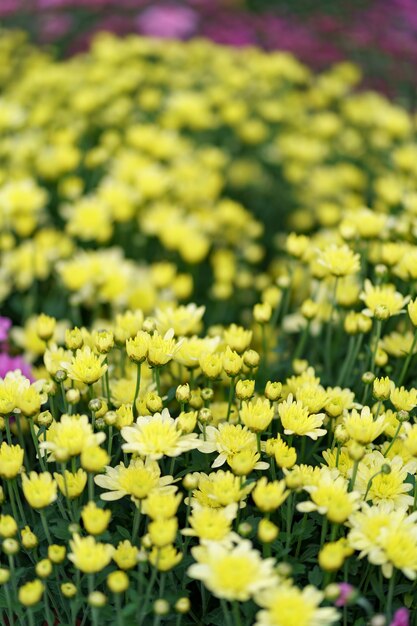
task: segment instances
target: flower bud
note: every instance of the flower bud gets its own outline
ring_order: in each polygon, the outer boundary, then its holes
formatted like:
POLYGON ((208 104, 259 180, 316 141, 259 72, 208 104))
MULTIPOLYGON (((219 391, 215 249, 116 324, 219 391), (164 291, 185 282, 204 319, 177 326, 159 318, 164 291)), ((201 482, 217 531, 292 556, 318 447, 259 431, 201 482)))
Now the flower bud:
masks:
POLYGON ((191 608, 191 604, 189 598, 185 597, 180 597, 176 602, 174 606, 176 612, 179 613, 183 614, 187 613, 190 609, 191 608))
POLYGON ((402 423, 408 421, 409 421, 410 417, 409 412, 405 410, 401 410, 397 412, 397 420, 402 423))
POLYGON ((109 574, 107 578, 107 585, 113 593, 122 593, 128 589, 129 585, 129 578, 127 574, 123 571, 119 570, 120 571, 115 571, 109 574))
POLYGON ((98 398, 94 398, 89 401, 88 406, 89 410, 95 413, 99 411, 101 409, 102 405, 101 400, 98 398))
POLYGON ((111 350, 114 345, 114 336, 112 331, 103 330, 101 331, 94 331, 93 336, 94 346, 98 353, 103 354, 107 354, 111 350))
POLYGON ((112 426, 116 423, 117 419, 117 413, 114 411, 107 411, 104 416, 103 418, 107 426, 112 426))
POLYGON ((148 392, 146 396, 146 406, 150 413, 156 413, 161 411, 163 407, 163 403, 161 397, 155 392, 148 392))
POLYGON ((264 518, 259 522, 258 529, 258 537, 262 543, 270 543, 274 541, 278 536, 279 532, 279 528, 273 522, 268 519, 264 518))
POLYGON ((189 401, 191 394, 189 386, 187 382, 186 384, 179 385, 176 390, 176 399, 178 403, 183 404, 189 401))
POLYGON ((191 396, 189 402, 190 407, 196 410, 202 409, 203 405, 203 400, 199 389, 195 390, 191 390, 191 396))
POLYGON ((155 615, 166 615, 168 614, 170 610, 170 606, 168 602, 164 599, 163 598, 159 598, 154 602, 153 607, 153 611, 155 615))
POLYGON ((275 570, 279 576, 284 578, 288 578, 292 575, 293 569, 290 563, 285 562, 281 562, 279 563, 278 563, 275 569, 275 570))
POLYGON ((61 584, 60 588, 62 593, 64 597, 69 598, 70 598, 74 597, 77 593, 77 588, 73 583, 69 582, 66 582, 61 584))
POLYGON ((3 542, 2 547, 5 554, 10 555, 14 555, 18 553, 19 551, 19 543, 14 539, 10 538, 6 538, 3 542))
POLYGON ((319 306, 317 303, 310 299, 307 299, 302 303, 301 308, 301 313, 307 320, 311 320, 315 318, 318 314, 319 306))
POLYGON ((417 327, 417 297, 416 299, 409 302, 407 308, 408 314, 413 325, 413 326, 417 327))
POLYGON ((199 422, 205 424, 209 423, 212 419, 212 413, 210 409, 206 408, 201 408, 198 414, 198 418, 199 422))
POLYGON ((266 398, 273 402, 278 400, 280 398, 282 391, 282 384, 279 382, 274 382, 268 381, 266 384, 264 394, 266 398))
POLYGON ((80 400, 80 393, 79 389, 71 388, 66 391, 66 399, 69 404, 75 404, 79 402, 80 400))
POLYGON ((67 348, 74 351, 82 347, 83 343, 84 343, 83 338, 82 332, 78 327, 73 329, 67 329, 65 333, 65 344, 67 348))
POLYGON ((349 440, 349 436, 343 424, 338 424, 335 429, 335 438, 338 444, 344 444, 349 440))
POLYGON ((36 421, 39 426, 42 426, 49 427, 53 420, 53 417, 49 410, 40 413, 37 417, 36 421))
POLYGON ((23 546, 26 550, 30 550, 35 548, 38 544, 38 540, 37 537, 29 527, 30 526, 26 526, 22 529, 21 534, 21 542, 23 546))
POLYGON ((254 395, 255 381, 253 380, 238 380, 235 389, 236 397, 241 400, 248 400, 254 395))
POLYGON ((98 591, 92 591, 88 596, 88 604, 92 607, 96 608, 100 608, 104 607, 107 601, 106 597, 102 592, 98 591))
POLYGON ((268 323, 270 321, 272 314, 272 306, 268 303, 259 303, 254 306, 253 312, 254 320, 259 323, 262 324, 268 323))
POLYGON ((253 529, 252 525, 248 522, 241 522, 238 527, 238 533, 243 537, 247 537, 252 533, 253 529))
POLYGON ((7 569, 2 567, 1 569, 0 567, 0 585, 6 584, 9 581, 10 577, 10 570, 7 569))
POLYGON ((35 569, 36 575, 40 578, 45 578, 49 577, 52 572, 52 564, 50 560, 46 558, 41 560, 36 563, 35 569))
POLYGON ((184 487, 188 492, 197 488, 199 482, 199 478, 198 474, 189 473, 184 476, 182 483, 184 487))
POLYGON ((373 382, 373 396, 378 400, 387 400, 390 396, 391 391, 394 385, 394 383, 387 377, 382 377, 380 378, 375 378, 373 382))
POLYGON ((64 382, 65 381, 67 377, 67 373, 62 369, 58 369, 60 370, 57 370, 54 376, 54 380, 58 383, 64 382))
POLYGON ((243 360, 241 356, 236 352, 231 350, 228 345, 223 355, 222 364, 223 362, 223 368, 227 375, 231 377, 235 377, 239 373, 241 369, 243 364, 243 360))
POLYGON ((151 317, 147 317, 144 321, 142 327, 145 332, 152 334, 156 329, 157 324, 155 319, 151 317))
POLYGON ((260 357, 259 353, 252 349, 248 350, 243 353, 243 360, 245 365, 250 368, 255 368, 259 366, 260 358, 260 357))
POLYGON ((375 375, 370 371, 366 371, 368 372, 363 373, 361 379, 363 383, 367 385, 372 384, 375 379, 375 375))
POLYGON ((201 397, 202 397, 204 401, 210 401, 213 399, 214 393, 213 389, 212 389, 208 387, 203 387, 205 388, 201 389, 201 397))
POLYGON ((38 317, 36 321, 36 331, 39 338, 46 342, 50 340, 55 332, 56 324, 56 319, 42 313, 38 317))

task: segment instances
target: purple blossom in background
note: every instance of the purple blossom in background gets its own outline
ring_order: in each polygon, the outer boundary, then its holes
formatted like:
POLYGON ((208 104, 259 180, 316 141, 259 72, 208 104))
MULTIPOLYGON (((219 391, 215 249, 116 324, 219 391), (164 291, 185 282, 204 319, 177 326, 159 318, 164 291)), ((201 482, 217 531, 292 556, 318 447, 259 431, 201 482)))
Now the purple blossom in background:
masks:
POLYGON ((389 626, 410 626, 410 618, 409 620, 410 615, 408 609, 403 607, 403 608, 398 609, 395 613, 392 621, 389 626))
POLYGON ((340 594, 334 604, 338 607, 342 607, 348 604, 352 597, 355 593, 355 588, 348 583, 343 582, 338 585, 340 594))
POLYGON ((0 352, 0 378, 4 378, 9 371, 13 371, 17 369, 21 370, 22 374, 31 380, 33 380, 30 367, 21 356, 11 356, 4 352, 0 352))
POLYGON ((7 340, 8 336, 8 332, 12 325, 12 321, 9 318, 0 316, 0 342, 3 342, 7 340))
POLYGON ((137 19, 137 24, 142 33, 149 36, 164 38, 177 38, 181 39, 186 38, 192 35, 196 29, 198 21, 197 13, 193 10, 184 6, 166 4, 168 5, 151 6, 144 10, 137 19))

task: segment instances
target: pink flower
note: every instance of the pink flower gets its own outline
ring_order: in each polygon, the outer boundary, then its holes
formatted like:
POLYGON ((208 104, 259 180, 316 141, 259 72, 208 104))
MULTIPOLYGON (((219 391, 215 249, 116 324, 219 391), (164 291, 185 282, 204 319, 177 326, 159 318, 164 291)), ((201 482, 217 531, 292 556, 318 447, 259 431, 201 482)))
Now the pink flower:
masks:
POLYGON ((22 373, 25 376, 31 380, 33 380, 31 374, 31 369, 28 363, 20 356, 11 356, 6 353, 0 352, 0 378, 4 378, 9 371, 13 371, 19 369, 22 373))
POLYGON ((185 38, 191 36, 197 27, 197 15, 195 11, 189 8, 176 5, 167 5, 151 6, 144 10, 137 19, 137 24, 141 32, 149 36, 165 38, 185 38))
POLYGON ((348 604, 354 595, 355 595, 356 591, 354 587, 348 583, 343 582, 338 585, 340 594, 335 603, 336 607, 342 607, 348 604))
POLYGON ((409 615, 409 613, 408 609, 403 607, 397 610, 394 615, 393 618, 392 623, 391 621, 390 626, 410 626, 409 615))
POLYGON ((12 322, 9 318, 0 316, 0 342, 6 341, 8 337, 8 332, 12 324, 12 322))

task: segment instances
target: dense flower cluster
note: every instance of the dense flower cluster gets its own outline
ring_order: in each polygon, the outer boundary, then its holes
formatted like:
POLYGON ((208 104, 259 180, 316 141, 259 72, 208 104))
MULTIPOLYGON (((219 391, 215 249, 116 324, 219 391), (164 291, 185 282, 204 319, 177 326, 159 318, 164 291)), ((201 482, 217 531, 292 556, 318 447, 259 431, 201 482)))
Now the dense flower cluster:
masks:
POLYGON ((417 351, 417 200, 415 118, 375 93, 356 94, 357 68, 344 63, 317 77, 290 56, 250 50, 239 53, 203 42, 162 44, 133 37, 121 40, 101 35, 89 53, 60 63, 11 34, 0 41, 2 163, 0 173, 1 311, 12 319, 0 318, 0 341, 10 359, 20 352, 32 374, 12 365, 0 379, 0 420, 1 536, 0 605, 8 622, 79 624, 158 625, 163 618, 184 625, 327 626, 333 624, 364 624, 376 610, 385 613, 386 624, 407 624, 409 610, 416 611, 413 589, 417 575, 417 379, 414 359, 417 351))

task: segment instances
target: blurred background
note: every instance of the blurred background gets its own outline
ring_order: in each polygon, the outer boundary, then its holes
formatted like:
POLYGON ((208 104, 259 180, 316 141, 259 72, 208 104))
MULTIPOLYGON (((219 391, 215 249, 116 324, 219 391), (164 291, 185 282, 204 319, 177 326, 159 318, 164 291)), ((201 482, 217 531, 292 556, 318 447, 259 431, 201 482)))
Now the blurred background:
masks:
POLYGON ((110 31, 120 35, 132 32, 153 37, 187 39, 198 37, 211 39, 221 44, 235 46, 259 46, 268 50, 276 49, 292 52, 302 61, 314 69, 323 69, 340 60, 352 60, 362 68, 365 87, 376 89, 394 98, 408 108, 414 108, 416 101, 414 74, 417 57, 417 9, 415 0, 167 0, 0 0, 0 17, 3 27, 25 29, 34 41, 54 47, 57 55, 66 56, 87 48, 91 37, 98 31, 110 31))

